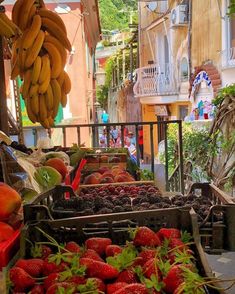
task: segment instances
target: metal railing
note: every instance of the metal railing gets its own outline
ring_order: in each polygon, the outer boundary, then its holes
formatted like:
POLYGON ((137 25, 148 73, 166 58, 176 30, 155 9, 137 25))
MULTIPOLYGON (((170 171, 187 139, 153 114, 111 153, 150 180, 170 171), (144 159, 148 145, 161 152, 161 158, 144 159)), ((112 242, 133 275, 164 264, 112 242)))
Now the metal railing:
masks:
POLYGON ((137 79, 133 89, 135 96, 142 97, 142 96, 165 95, 173 95, 178 93, 172 65, 168 64, 155 64, 153 65, 144 67, 136 69, 137 79))
MULTIPOLYGON (((154 173, 155 168, 155 158, 157 154, 155 152, 155 147, 157 143, 157 130, 153 129, 156 127, 163 128, 164 135, 165 155, 165 174, 166 190, 169 191, 170 185, 169 179, 168 148, 168 134, 167 130, 169 125, 173 124, 177 124, 178 128, 178 171, 179 191, 184 192, 184 183, 183 160, 182 126, 182 120, 170 120, 172 121, 149 122, 139 122, 117 123, 99 124, 95 124, 55 125, 52 129, 62 129, 62 137, 61 146, 67 147, 67 137, 66 133, 69 129, 73 129, 77 136, 77 141, 73 142, 80 146, 83 141, 82 134, 84 132, 80 131, 84 128, 88 128, 90 136, 90 146, 86 147, 99 147, 99 132, 101 132, 105 127, 107 131, 107 147, 110 147, 110 143, 111 135, 110 133, 111 127, 116 126, 120 131, 120 136, 121 146, 124 147, 125 143, 125 127, 132 131, 135 136, 136 148, 136 158, 138 166, 140 166, 141 157, 139 145, 139 126, 144 127, 144 133, 146 130, 149 135, 150 157, 150 162, 149 162, 151 171, 154 173)), ((27 130, 27 135, 30 130, 33 136, 34 146, 36 146, 38 138, 38 133, 44 129, 40 126, 36 126, 34 127, 24 127, 24 130, 27 130)), ((49 131, 49 135, 51 138, 52 131, 49 131)))
POLYGON ((224 68, 229 67, 235 67, 235 47, 231 47, 231 48, 224 50, 221 52, 222 67, 224 68))

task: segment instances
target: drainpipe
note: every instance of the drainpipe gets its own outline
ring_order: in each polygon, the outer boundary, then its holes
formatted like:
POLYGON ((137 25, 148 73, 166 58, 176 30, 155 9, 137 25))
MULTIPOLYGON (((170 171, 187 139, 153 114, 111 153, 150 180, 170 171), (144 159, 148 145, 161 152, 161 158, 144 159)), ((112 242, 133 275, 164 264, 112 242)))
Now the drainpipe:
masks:
POLYGON ((188 59, 189 73, 189 77, 191 80, 192 69, 191 52, 191 40, 192 24, 192 0, 188 0, 188 10, 189 8, 188 15, 188 59))

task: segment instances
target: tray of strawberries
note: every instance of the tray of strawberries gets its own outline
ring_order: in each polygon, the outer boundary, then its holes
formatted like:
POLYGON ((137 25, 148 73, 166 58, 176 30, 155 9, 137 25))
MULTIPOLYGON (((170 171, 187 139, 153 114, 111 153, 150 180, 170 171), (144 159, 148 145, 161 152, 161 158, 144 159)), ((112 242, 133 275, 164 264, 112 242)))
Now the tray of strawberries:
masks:
POLYGON ((21 257, 9 271, 9 276, 11 283, 10 293, 43 293, 48 294, 57 293, 130 294, 153 294, 208 293, 212 294, 223 293, 215 282, 213 278, 205 256, 199 241, 196 215, 193 210, 186 210, 172 209, 170 214, 163 210, 151 212, 132 212, 130 218, 138 220, 138 226, 130 231, 125 228, 116 230, 113 225, 116 219, 126 219, 126 215, 120 214, 118 218, 113 218, 113 215, 97 216, 91 216, 88 222, 109 222, 109 227, 94 231, 90 230, 85 227, 86 222, 85 218, 75 218, 71 219, 31 222, 26 223, 21 233, 21 257))

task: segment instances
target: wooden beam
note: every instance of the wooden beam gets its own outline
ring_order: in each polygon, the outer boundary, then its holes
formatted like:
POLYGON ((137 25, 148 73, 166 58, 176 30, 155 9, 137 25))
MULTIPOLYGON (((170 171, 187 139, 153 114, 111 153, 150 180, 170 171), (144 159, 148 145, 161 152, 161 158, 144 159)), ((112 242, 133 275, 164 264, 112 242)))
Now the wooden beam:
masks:
POLYGON ((4 66, 3 47, 3 40, 1 36, 0 41, 0 130, 4 132, 7 135, 9 135, 8 116, 7 109, 6 84, 5 83, 5 71, 4 66))

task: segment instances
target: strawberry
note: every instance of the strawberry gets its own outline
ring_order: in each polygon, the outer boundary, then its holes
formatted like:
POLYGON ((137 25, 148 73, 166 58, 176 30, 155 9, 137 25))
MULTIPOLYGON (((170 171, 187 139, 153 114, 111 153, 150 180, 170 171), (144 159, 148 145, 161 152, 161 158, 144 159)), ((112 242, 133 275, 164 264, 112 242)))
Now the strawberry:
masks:
POLYGON ((79 245, 75 242, 73 241, 68 242, 65 246, 65 249, 73 253, 80 253, 81 249, 79 245))
POLYGON ((183 273, 181 268, 182 266, 182 264, 178 264, 180 265, 176 265, 172 266, 170 270, 166 276, 163 280, 163 281, 165 285, 164 290, 165 288, 166 292, 173 293, 175 293, 174 292, 180 284, 184 282, 183 273))
POLYGON ((42 254, 41 259, 46 259, 52 252, 51 248, 45 245, 42 245, 42 254))
POLYGON ((134 245, 137 246, 149 246, 153 247, 157 246, 161 244, 160 240, 156 234, 152 230, 147 227, 139 227, 136 232, 135 237, 133 241, 134 245))
POLYGON ((10 269, 10 279, 11 281, 18 290, 23 291, 29 288, 32 288, 35 284, 35 279, 33 278, 24 270, 18 267, 12 267, 14 268, 10 269))
POLYGON ((162 228, 157 232, 157 236, 161 239, 159 240, 164 240, 165 238, 168 239, 177 238, 181 238, 181 234, 179 230, 174 228, 162 228))
POLYGON ((59 273, 53 273, 49 274, 47 278, 44 281, 44 287, 46 290, 53 284, 59 282, 60 277, 59 273))
POLYGON ((171 249, 175 248, 180 251, 182 251, 189 248, 188 247, 188 246, 179 239, 177 238, 172 238, 170 241, 169 246, 171 249))
POLYGON ((63 282, 58 282, 60 283, 56 283, 50 286, 47 291, 46 294, 56 294, 58 293, 58 289, 62 288, 63 289, 71 290, 74 289, 73 293, 76 293, 76 288, 74 284, 73 283, 63 282))
POLYGON ((139 257, 142 257, 145 262, 150 259, 155 258, 156 254, 156 250, 152 249, 146 249, 142 250, 139 254, 139 257))
POLYGON ((41 285, 36 285, 31 289, 30 294, 44 294, 45 292, 44 291, 44 287, 41 285))
POLYGON ((42 273, 44 262, 42 259, 38 259, 34 258, 36 259, 27 259, 29 260, 24 259, 20 259, 16 262, 15 266, 23 269, 29 274, 33 277, 39 277, 42 273))
POLYGON ((145 260, 141 257, 136 257, 133 263, 129 268, 135 268, 135 267, 140 265, 141 267, 145 262, 145 260))
POLYGON ((114 294, 148 294, 148 291, 146 287, 145 286, 145 285, 138 283, 132 283, 134 284, 130 284, 126 286, 125 286, 122 288, 113 293, 114 294))
POLYGON ((137 283, 137 277, 134 271, 133 271, 129 269, 123 271, 119 274, 117 279, 116 282, 124 282, 129 284, 136 283, 137 283))
POLYGON ((155 258, 151 258, 153 259, 150 259, 144 264, 143 269, 144 276, 149 279, 150 279, 151 275, 156 275, 154 276, 159 277, 160 273, 160 272, 157 265, 158 260, 155 258))
POLYGON ((119 290, 128 285, 127 283, 123 282, 116 282, 112 284, 108 284, 107 287, 107 294, 112 294, 118 290, 119 290))
POLYGON ((90 277, 94 277, 99 278, 102 280, 112 279, 117 277, 118 275, 118 271, 112 266, 103 262, 98 261, 87 258, 81 258, 80 261, 80 265, 82 265, 86 266, 86 272, 89 278, 90 277))
POLYGON ((91 278, 87 280, 91 280, 95 285, 98 291, 99 290, 100 292, 104 292, 104 294, 106 290, 106 286, 102 280, 98 278, 91 278))
POLYGON ((72 283, 73 283, 77 285, 84 284, 86 283, 86 279, 84 277, 75 275, 76 276, 73 276, 66 281, 72 283))
POLYGON ((87 249, 82 255, 81 257, 84 258, 88 258, 99 261, 104 262, 104 260, 99 256, 95 250, 91 249, 87 249))
POLYGON ((104 254, 107 246, 112 244, 112 243, 111 239, 107 238, 103 238, 95 237, 94 238, 90 238, 85 241, 85 246, 86 244, 87 249, 91 249, 95 250, 101 257, 104 254))
POLYGON ((108 245, 106 248, 105 252, 106 256, 106 257, 111 256, 113 256, 122 252, 122 248, 120 246, 116 245, 108 245))
POLYGON ((47 276, 51 273, 53 273, 58 272, 57 267, 57 265, 53 262, 49 262, 48 259, 45 259, 44 261, 43 272, 43 276, 47 276))

